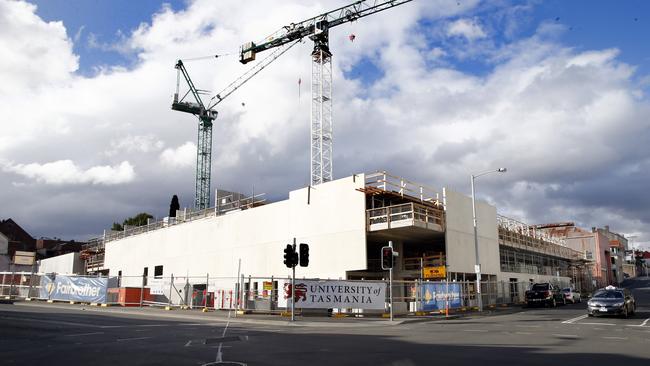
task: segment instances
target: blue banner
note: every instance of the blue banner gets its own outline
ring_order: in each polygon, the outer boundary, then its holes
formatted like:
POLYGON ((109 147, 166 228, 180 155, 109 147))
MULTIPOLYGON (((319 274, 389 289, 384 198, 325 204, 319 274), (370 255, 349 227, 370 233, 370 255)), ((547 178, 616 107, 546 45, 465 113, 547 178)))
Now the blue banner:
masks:
POLYGON ((107 290, 109 283, 109 278, 105 277, 96 278, 90 277, 83 277, 60 275, 43 275, 41 279, 39 296, 41 299, 98 303, 106 303, 106 298, 107 290))
POLYGON ((456 283, 427 283, 423 283, 421 288, 422 310, 425 311, 440 310, 445 309, 447 297, 448 299, 448 304, 449 308, 457 308, 461 307, 460 284, 456 283))

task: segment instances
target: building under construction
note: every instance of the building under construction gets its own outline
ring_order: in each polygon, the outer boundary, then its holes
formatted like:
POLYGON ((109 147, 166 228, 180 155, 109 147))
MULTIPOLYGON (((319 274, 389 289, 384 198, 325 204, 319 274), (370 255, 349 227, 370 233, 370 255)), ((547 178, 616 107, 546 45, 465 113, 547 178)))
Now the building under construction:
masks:
MULTIPOLYGON (((90 242, 82 253, 88 272, 123 277, 123 286, 141 286, 140 275, 198 277, 202 276, 233 277, 240 275, 285 278, 291 273, 282 260, 283 248, 295 238, 300 243, 309 243, 311 253, 309 267, 299 269, 299 277, 343 279, 385 279, 388 272, 381 269, 381 248, 390 241, 399 255, 395 260, 394 275, 397 280, 444 279, 466 283, 468 292, 475 291, 471 282, 476 280, 474 238, 471 197, 445 188, 440 190, 383 172, 369 174, 360 174, 290 192, 287 200, 266 203, 263 193, 252 197, 219 197, 215 207, 198 211, 179 210, 176 217, 120 232, 112 232, 90 242)), ((530 225, 498 215, 496 207, 479 200, 476 205, 481 277, 483 283, 511 283, 510 297, 520 299, 525 288, 520 284, 540 281, 581 288, 590 284, 589 272, 584 270, 590 261, 585 252, 570 248, 566 242, 530 225)))

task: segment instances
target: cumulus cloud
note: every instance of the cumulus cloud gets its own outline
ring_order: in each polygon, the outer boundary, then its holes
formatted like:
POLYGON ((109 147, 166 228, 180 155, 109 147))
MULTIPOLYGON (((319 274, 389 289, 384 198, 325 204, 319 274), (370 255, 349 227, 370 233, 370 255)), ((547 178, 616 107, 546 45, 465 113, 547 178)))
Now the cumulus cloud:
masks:
POLYGON ((113 185, 131 182, 135 177, 134 168, 127 160, 115 166, 95 166, 84 170, 79 167, 71 160, 61 160, 42 164, 35 163, 25 164, 7 164, 2 168, 7 172, 15 173, 42 183, 55 185, 78 184, 113 185))
POLYGON ((485 38, 486 34, 478 23, 476 19, 465 19, 459 19, 449 24, 447 28, 447 34, 450 36, 458 36, 463 37, 470 41, 478 39, 485 38))
MULTIPOLYGON (((549 221, 575 221, 586 227, 609 225, 613 230, 640 235, 638 241, 650 241, 648 203, 645 187, 650 169, 645 148, 650 142, 649 99, 640 90, 634 66, 621 61, 618 49, 576 49, 557 40, 548 25, 541 25, 536 33, 516 40, 513 22, 508 22, 508 41, 500 46, 491 41, 496 27, 478 21, 471 12, 474 2, 413 2, 330 31, 330 47, 334 53, 334 177, 383 169, 428 185, 443 186, 469 193, 468 174, 501 166, 509 168, 507 174, 481 177, 476 194, 497 205, 499 212, 533 223, 549 221), (474 61, 488 65, 480 75, 455 67, 456 43, 472 44, 474 61), (368 83, 350 73, 363 62, 372 64, 379 75, 368 83), (440 36, 449 40, 432 45, 421 24, 441 23, 440 36), (356 34, 355 42, 349 42, 349 33, 356 34)), ((99 233, 114 221, 144 210, 164 214, 172 194, 178 194, 184 207, 193 205, 194 177, 184 169, 196 165, 196 116, 169 110, 177 78, 173 65, 178 58, 235 53, 242 42, 255 41, 284 25, 342 5, 348 1, 318 2, 278 1, 265 5, 228 1, 195 1, 179 12, 165 6, 147 22, 120 38, 120 48, 136 54, 138 62, 130 69, 107 67, 92 77, 75 76, 76 60, 64 24, 39 20, 30 4, 0 1, 0 17, 6 24, 11 13, 11 26, 0 32, 0 48, 6 68, 0 67, 1 88, 31 90, 30 94, 7 93, 0 100, 0 159, 7 161, 54 161, 46 164, 13 164, 0 171, 0 199, 15 217, 42 223, 35 235, 99 233), (46 225, 47 202, 62 202, 72 195, 77 203, 55 227, 46 225), (7 46, 16 37, 26 43, 42 46, 39 57, 28 57, 7 46), (9 184, 16 174, 48 184, 9 184), (91 218, 82 231, 75 222, 81 211, 91 218), (38 217, 26 202, 39 202, 38 217), (44 68, 43 55, 53 64, 44 68), (107 185, 118 180, 120 190, 107 185)), ((289 190, 305 186, 309 180, 309 91, 311 41, 307 41, 293 48, 218 106, 219 115, 213 127, 213 188, 267 193, 269 200, 284 198, 289 190), (302 95, 299 99, 297 79, 302 78, 302 95)), ((217 92, 249 67, 239 64, 235 55, 185 64, 197 87, 217 92)))
POLYGON ((0 27, 2 31, 0 38, 0 70, 2 70, 2 81, 0 85, 0 95, 7 93, 20 93, 30 89, 63 82, 69 80, 70 76, 78 67, 78 57, 72 53, 72 43, 67 35, 65 25, 61 22, 45 22, 34 14, 35 5, 23 2, 0 1, 0 27))
POLYGON ((115 139, 110 142, 110 149, 106 151, 106 155, 111 156, 118 154, 120 152, 126 152, 130 153, 135 152, 147 153, 161 150, 164 146, 164 142, 157 139, 154 135, 151 134, 147 135, 135 135, 137 136, 129 135, 116 139, 115 139))
POLYGON ((187 142, 175 148, 168 148, 163 151, 160 156, 160 159, 163 164, 172 167, 182 167, 193 166, 196 162, 197 146, 191 142, 187 142))

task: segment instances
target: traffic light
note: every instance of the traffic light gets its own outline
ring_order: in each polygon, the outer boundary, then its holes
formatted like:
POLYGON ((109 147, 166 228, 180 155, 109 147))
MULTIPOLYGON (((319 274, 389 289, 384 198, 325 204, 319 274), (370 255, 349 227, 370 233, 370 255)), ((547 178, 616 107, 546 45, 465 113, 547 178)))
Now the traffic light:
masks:
POLYGON ((381 251, 382 267, 383 270, 387 270, 393 268, 393 249, 388 246, 384 246, 386 247, 382 247, 381 251))
POLYGON ((284 250, 284 263, 286 267, 291 268, 295 266, 295 262, 294 264, 296 254, 292 245, 291 244, 287 244, 286 248, 284 250))
POLYGON ((299 246, 299 262, 300 266, 305 267, 307 267, 309 263, 309 248, 308 244, 302 243, 299 246))

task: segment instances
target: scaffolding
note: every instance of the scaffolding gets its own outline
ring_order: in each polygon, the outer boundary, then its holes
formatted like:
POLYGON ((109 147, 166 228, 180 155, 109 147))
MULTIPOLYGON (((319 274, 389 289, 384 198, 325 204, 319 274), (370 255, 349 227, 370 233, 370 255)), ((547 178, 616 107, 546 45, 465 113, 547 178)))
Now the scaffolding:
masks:
POLYGON ((572 260, 580 260, 585 259, 585 254, 581 252, 568 247, 564 239, 550 236, 550 235, 534 226, 529 225, 514 219, 499 215, 497 215, 497 219, 499 235, 499 244, 510 247, 523 250, 557 257, 572 260))

